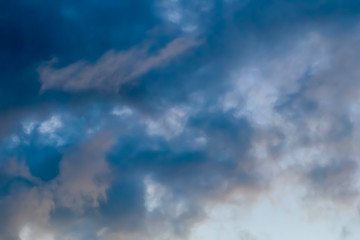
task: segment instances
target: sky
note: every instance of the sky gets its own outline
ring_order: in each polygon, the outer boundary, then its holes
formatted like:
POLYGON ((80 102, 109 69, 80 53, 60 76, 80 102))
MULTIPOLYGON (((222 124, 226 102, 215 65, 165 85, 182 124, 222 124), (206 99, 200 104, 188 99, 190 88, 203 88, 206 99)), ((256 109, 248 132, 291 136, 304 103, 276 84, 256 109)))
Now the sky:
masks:
POLYGON ((0 240, 316 240, 360 240, 360 1, 356 0, 124 0, 31 0, 0 0, 0 240))

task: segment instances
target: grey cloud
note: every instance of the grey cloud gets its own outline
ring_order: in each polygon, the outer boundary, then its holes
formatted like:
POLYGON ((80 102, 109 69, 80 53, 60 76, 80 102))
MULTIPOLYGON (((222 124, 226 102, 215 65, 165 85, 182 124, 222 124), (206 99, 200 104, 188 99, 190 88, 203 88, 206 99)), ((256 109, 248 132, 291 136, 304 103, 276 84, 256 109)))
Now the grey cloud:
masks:
POLYGON ((172 60, 182 54, 189 49, 200 44, 199 40, 191 37, 183 37, 174 39, 156 53, 149 53, 149 45, 145 44, 141 46, 137 46, 127 51, 118 52, 111 50, 107 52, 94 64, 84 61, 77 62, 63 68, 57 69, 53 67, 54 60, 42 65, 38 69, 42 86, 42 91, 49 89, 61 89, 67 91, 81 91, 94 89, 98 90, 113 91, 117 91, 121 85, 143 75, 152 70, 166 65, 172 60))
POLYGON ((337 200, 349 200, 356 199, 359 193, 359 190, 356 185, 356 180, 358 169, 358 163, 354 161, 346 160, 340 160, 336 161, 334 160, 324 166, 316 166, 312 167, 307 176, 311 185, 310 193, 316 195, 330 198, 337 200))
POLYGON ((14 192, 10 195, 0 199, 1 222, 0 231, 0 235, 1 239, 18 240, 22 232, 26 231, 26 227, 32 228, 34 232, 29 236, 35 238, 37 236, 45 234, 48 225, 47 223, 50 218, 49 214, 54 205, 52 197, 44 189, 36 187, 31 188, 18 182, 21 185, 13 184, 14 192))
POLYGON ((100 200, 106 199, 106 191, 109 187, 111 179, 110 170, 106 160, 106 152, 111 144, 110 136, 104 134, 82 144, 75 149, 66 153, 64 158, 61 162, 60 169, 60 174, 57 179, 53 182, 51 187, 55 193, 55 197, 58 205, 72 209, 76 211, 81 211, 85 208, 90 207, 97 207, 100 200))
POLYGON ((257 240, 257 238, 253 236, 250 232, 246 230, 242 230, 240 234, 239 232, 239 240, 257 240))

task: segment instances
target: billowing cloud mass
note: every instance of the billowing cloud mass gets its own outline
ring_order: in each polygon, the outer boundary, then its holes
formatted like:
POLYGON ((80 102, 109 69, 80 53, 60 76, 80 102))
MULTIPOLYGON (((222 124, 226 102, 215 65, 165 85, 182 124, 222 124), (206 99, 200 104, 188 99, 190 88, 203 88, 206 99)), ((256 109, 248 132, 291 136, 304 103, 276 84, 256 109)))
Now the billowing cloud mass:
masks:
POLYGON ((355 0, 303 1, 237 1, 233 0, 103 1, 5 1, 0 3, 0 239, 9 240, 204 240, 220 239, 233 240, 304 240, 357 240, 360 236, 360 70, 360 2, 355 0))

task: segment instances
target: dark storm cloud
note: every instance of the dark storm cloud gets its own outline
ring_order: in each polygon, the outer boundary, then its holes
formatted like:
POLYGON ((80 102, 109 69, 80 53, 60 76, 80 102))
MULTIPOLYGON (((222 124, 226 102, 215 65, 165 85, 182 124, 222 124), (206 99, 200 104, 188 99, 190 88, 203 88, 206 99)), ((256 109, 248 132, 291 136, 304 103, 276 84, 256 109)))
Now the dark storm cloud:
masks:
POLYGON ((358 152, 353 143, 360 138, 357 132, 358 80, 359 1, 145 1, 34 1, 5 1, 0 2, 0 138, 0 238, 18 240, 25 231, 33 239, 51 235, 57 239, 143 239, 157 239, 163 231, 167 238, 186 237, 194 222, 204 217, 204 204, 219 201, 238 188, 251 188, 255 193, 268 186, 269 172, 261 158, 266 155, 265 161, 297 170, 311 194, 336 200, 341 195, 355 201, 358 188, 354 179, 358 169, 358 152), (310 153, 303 159, 298 157, 303 152, 310 153), (317 158, 316 151, 322 152, 322 159, 317 158))

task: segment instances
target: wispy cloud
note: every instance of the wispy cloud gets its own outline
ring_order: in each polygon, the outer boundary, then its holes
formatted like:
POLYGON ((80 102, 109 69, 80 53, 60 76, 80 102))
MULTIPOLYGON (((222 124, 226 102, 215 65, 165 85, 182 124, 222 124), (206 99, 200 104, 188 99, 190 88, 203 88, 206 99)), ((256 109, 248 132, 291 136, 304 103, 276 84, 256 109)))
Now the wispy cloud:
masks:
POLYGON ((164 47, 155 53, 149 53, 150 47, 148 44, 137 46, 127 51, 117 52, 113 50, 108 51, 98 60, 94 64, 84 61, 79 61, 63 68, 57 69, 53 67, 54 60, 42 65, 38 69, 42 85, 41 90, 44 91, 48 89, 59 89, 69 91, 99 90, 117 92, 120 87, 124 84, 147 73, 152 70, 165 66, 172 60, 191 48, 199 45, 200 41, 193 38, 182 37, 173 40, 164 47))

